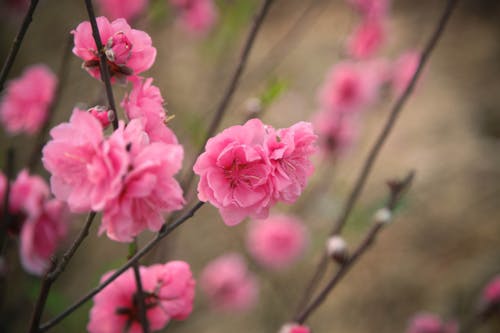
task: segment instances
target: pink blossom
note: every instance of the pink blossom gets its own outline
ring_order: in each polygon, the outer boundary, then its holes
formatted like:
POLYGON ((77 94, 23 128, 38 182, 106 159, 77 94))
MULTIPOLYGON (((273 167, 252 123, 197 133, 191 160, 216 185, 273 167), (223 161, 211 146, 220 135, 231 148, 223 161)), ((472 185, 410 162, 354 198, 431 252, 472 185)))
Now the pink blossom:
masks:
MULTIPOLYGON (((133 29, 128 25, 125 19, 117 19, 110 23, 106 17, 98 17, 97 22, 102 42, 104 47, 108 65, 113 79, 123 80, 126 76, 139 74, 147 70, 153 65, 156 55, 156 50, 152 45, 151 37, 146 33, 142 31, 133 29)), ((86 21, 79 24, 77 28, 73 31, 75 45, 73 49, 73 53, 84 60, 84 67, 94 78, 100 78, 99 58, 93 37, 90 22, 86 21)))
POLYGON ((415 316, 411 320, 406 332, 409 333, 458 333, 458 324, 453 321, 446 323, 442 321, 439 317, 432 314, 423 313, 415 316))
POLYGON ((97 3, 99 7, 102 14, 111 20, 122 18, 128 21, 132 20, 136 18, 146 10, 148 4, 148 0, 98 0, 97 3))
POLYGON ((175 144, 178 142, 176 136, 165 124, 166 116, 166 111, 164 107, 165 102, 158 87, 152 84, 153 78, 144 79, 139 77, 131 78, 133 88, 129 94, 125 96, 121 104, 124 109, 129 119, 145 118, 145 131, 149 136, 151 142, 160 141, 169 144, 175 144))
POLYGON ((307 326, 303 325, 295 324, 296 323, 291 323, 283 326, 279 332, 280 333, 309 333, 311 332, 309 328, 307 326))
POLYGON ((37 217, 29 217, 23 224, 20 235, 20 251, 22 266, 29 272, 37 275, 41 275, 46 271, 49 266, 51 256, 54 255, 57 248, 60 242, 67 235, 67 207, 61 201, 55 200, 45 201, 43 207, 43 211, 37 217))
POLYGON ((315 170, 309 158, 316 152, 315 144, 318 137, 314 134, 311 123, 300 122, 288 128, 282 129, 275 131, 268 129, 269 135, 266 143, 269 153, 269 158, 273 167, 271 179, 274 189, 273 195, 275 199, 290 203, 295 202, 305 187, 308 179, 315 170))
POLYGON ((7 186, 7 179, 4 174, 0 171, 0 215, 3 211, 3 208, 4 198, 7 186))
POLYGON ((347 1, 356 8, 360 13, 366 17, 373 18, 383 18, 387 15, 389 8, 390 0, 349 0, 347 1))
MULTIPOLYGON (((107 107, 101 106, 95 106, 91 108, 86 111, 88 112, 99 121, 103 129, 106 129, 111 123, 111 121, 114 116, 111 110, 110 111, 107 107)), ((84 110, 80 110, 78 111, 82 111, 84 110)))
POLYGON ((480 308, 484 315, 488 315, 497 312, 500 308, 500 274, 491 280, 484 288, 481 295, 480 308))
POLYGON ((215 2, 212 0, 170 0, 170 2, 180 13, 180 23, 189 31, 195 33, 207 33, 216 24, 218 17, 218 11, 215 2))
POLYGON ((383 24, 380 20, 364 20, 360 26, 358 26, 350 38, 349 37, 347 48, 349 55, 357 59, 362 59, 371 57, 378 51, 386 39, 386 35, 383 24))
POLYGON ((235 225, 242 221, 245 217, 250 216, 257 218, 266 218, 274 195, 272 185, 268 180, 272 168, 264 144, 267 130, 259 119, 251 119, 242 126, 233 126, 207 141, 204 153, 199 156, 193 168, 194 172, 201 177, 198 186, 198 196, 201 201, 208 201, 218 209, 226 225, 235 225))
POLYGON ((291 265, 303 252, 305 248, 307 239, 307 230, 298 219, 290 216, 280 215, 276 215, 270 217, 265 220, 254 221, 250 226, 247 236, 247 247, 250 253, 259 263, 268 268, 275 269, 282 269, 291 265))
MULTIPOLYGON (((181 261, 173 261, 165 264, 139 268, 146 306, 146 316, 151 330, 155 331, 163 329, 171 319, 182 320, 188 317, 192 310, 195 284, 188 264, 181 261)), ((86 329, 91 333, 120 333, 124 332, 137 333, 142 332, 140 321, 135 277, 132 268, 121 275, 101 292, 94 297, 94 305, 90 312, 90 320, 86 329)), ((101 277, 101 282, 107 279, 114 272, 110 272, 101 277)))
POLYGON ((257 281, 254 275, 248 271, 245 261, 239 254, 231 253, 222 256, 208 263, 201 273, 200 281, 200 285, 203 291, 206 295, 211 305, 217 310, 231 312, 248 310, 256 304, 258 296, 258 286, 257 281))
POLYGON ((377 99, 380 86, 380 78, 377 71, 373 70, 373 66, 368 66, 358 63, 345 61, 335 65, 327 75, 319 94, 319 102, 323 110, 346 113, 354 113, 362 111, 371 105, 377 99))
MULTIPOLYGON (((181 145, 175 144, 166 144, 162 142, 156 142, 147 145, 133 144, 129 145, 131 156, 129 171, 123 179, 120 194, 110 199, 105 206, 100 233, 105 231, 111 239, 123 242, 130 242, 133 238, 145 229, 156 231, 160 229, 164 221, 164 214, 182 208, 184 201, 181 187, 173 176, 180 170, 183 157, 183 150, 181 145)), ((132 120, 125 130, 121 127, 113 133, 109 141, 138 142, 142 140, 142 128, 140 120, 132 120)))
POLYGON ((24 218, 36 218, 41 214, 44 209, 44 202, 48 199, 50 191, 45 181, 41 177, 34 175, 35 176, 30 176, 27 170, 23 169, 18 175, 11 187, 9 201, 9 212, 14 215, 20 214, 24 218))
POLYGON ((314 115, 313 122, 315 131, 319 136, 319 144, 321 149, 325 155, 337 156, 342 154, 348 150, 353 145, 357 138, 358 134, 356 118, 351 116, 329 111, 319 111, 314 115))
POLYGON ((416 51, 408 51, 400 56, 396 61, 393 66, 392 77, 392 86, 394 94, 399 95, 404 92, 411 81, 418 67, 421 58, 421 54, 416 51))
POLYGON ((126 143, 116 140, 104 140, 103 136, 102 127, 98 120, 88 113, 75 110, 72 115, 69 123, 63 123, 52 129, 50 133, 52 138, 44 148, 42 160, 45 167, 51 174, 51 188, 56 197, 60 200, 67 202, 71 210, 75 212, 81 212, 91 210, 101 210, 109 199, 118 195, 122 189, 122 179, 127 171, 129 164, 129 155, 126 149, 126 143))
POLYGON ((6 88, 2 101, 0 103, 0 119, 9 133, 15 134, 23 132, 30 134, 36 133, 42 126, 47 117, 50 106, 54 96, 57 83, 57 78, 47 66, 41 64, 28 67, 19 78, 9 81, 6 88))

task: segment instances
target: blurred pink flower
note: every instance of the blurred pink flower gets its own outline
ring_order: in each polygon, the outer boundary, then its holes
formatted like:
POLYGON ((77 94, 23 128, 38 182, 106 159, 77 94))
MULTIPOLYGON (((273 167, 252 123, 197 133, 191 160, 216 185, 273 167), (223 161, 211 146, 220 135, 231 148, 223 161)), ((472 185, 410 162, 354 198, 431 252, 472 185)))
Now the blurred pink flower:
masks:
POLYGON ((299 122, 288 128, 280 129, 276 131, 268 129, 267 143, 266 142, 270 160, 273 168, 270 178, 274 188, 273 195, 275 199, 290 203, 295 202, 302 192, 306 185, 308 179, 314 170, 310 157, 316 152, 315 144, 317 140, 310 123, 303 122, 299 122))
POLYGON ((487 312, 498 311, 500 307, 500 274, 491 280, 484 288, 481 295, 481 305, 483 310, 487 312))
MULTIPOLYGON (((97 18, 97 22, 101 38, 112 78, 116 78, 122 81, 126 77, 130 75, 136 75, 149 69, 154 63, 156 56, 156 50, 152 45, 152 41, 149 35, 143 31, 132 29, 128 24, 125 19, 117 19, 110 23, 107 18, 102 16, 97 18)), ((84 21, 78 25, 76 29, 71 32, 74 34, 74 44, 73 53, 84 60, 84 67, 94 78, 100 78, 99 59, 92 33, 90 22, 84 21)))
POLYGON ((326 111, 349 113, 359 112, 364 110, 377 100, 380 84, 380 79, 378 71, 374 70, 373 66, 368 66, 358 63, 345 61, 335 65, 329 72, 320 90, 319 101, 321 108, 326 111))
POLYGON ((23 169, 12 184, 10 191, 9 204, 9 212, 14 215, 20 214, 25 218, 29 219, 32 218, 36 218, 41 214, 44 209, 44 202, 48 199, 50 191, 48 186, 44 179, 36 175, 30 176, 27 169, 23 169))
POLYGON ((51 256, 55 254, 56 249, 67 233, 68 220, 67 207, 63 202, 56 200, 45 201, 43 206, 43 210, 37 217, 29 217, 23 224, 20 235, 20 251, 22 266, 29 272, 36 275, 43 275, 49 266, 51 256))
MULTIPOLYGON (((95 106, 91 108, 86 111, 88 112, 99 121, 103 129, 106 129, 111 123, 111 118, 114 117, 111 110, 110 111, 107 107, 101 106, 95 106)), ((85 111, 83 110, 77 109, 80 111, 85 111)))
POLYGON ((195 33, 206 33, 211 30, 217 21, 218 17, 218 10, 214 0, 170 0, 170 2, 179 12, 181 24, 189 31, 195 33))
POLYGON ((350 148, 352 147, 358 135, 358 132, 356 124, 356 118, 345 114, 340 114, 335 112, 322 110, 318 112, 314 115, 313 122, 315 131, 319 136, 319 147, 326 156, 337 156, 342 154, 350 148))
MULTIPOLYGON (((167 144, 160 142, 156 142, 145 145, 132 144, 129 148, 131 156, 128 173, 121 180, 121 187, 120 194, 111 198, 107 203, 104 210, 100 232, 106 231, 108 237, 116 241, 129 242, 142 231, 146 229, 158 231, 164 223, 164 214, 182 208, 184 201, 181 188, 174 176, 182 167, 183 151, 182 146, 177 144, 167 144)), ((144 139, 140 120, 134 120, 124 129, 121 125, 118 130, 113 133, 109 141, 138 142, 144 139)))
POLYGON ((53 128, 50 133, 52 138, 44 147, 42 160, 45 167, 51 174, 51 188, 56 197, 60 200, 67 202, 72 212, 82 212, 90 210, 101 210, 109 199, 117 196, 122 191, 122 179, 128 169, 129 163, 129 155, 125 148, 127 143, 115 140, 104 140, 102 127, 98 120, 88 113, 75 110, 72 115, 69 123, 63 123, 53 128))
MULTIPOLYGON (((187 318, 192 311, 195 284, 188 264, 181 261, 175 261, 160 265, 146 267, 140 266, 140 275, 145 298, 147 320, 152 331, 160 330, 166 326, 171 319, 181 320, 187 318)), ((136 283, 132 268, 121 275, 101 292, 94 297, 94 304, 90 312, 90 320, 86 329, 91 333, 121 333, 125 332, 136 333, 143 332, 140 322, 136 283)), ((105 280, 114 272, 109 272, 102 277, 101 281, 105 280)))
POLYGON ((357 59, 362 59, 371 57, 378 51, 386 39, 386 33, 383 24, 380 20, 365 20, 355 30, 348 40, 347 49, 350 56, 357 59))
POLYGON ((272 201, 272 185, 268 180, 272 168, 264 146, 266 131, 264 124, 259 119, 251 119, 242 126, 232 126, 207 141, 204 153, 199 156, 193 168, 194 172, 201 177, 198 186, 198 196, 201 201, 208 201, 218 209, 226 225, 235 225, 242 221, 245 217, 250 216, 257 218, 266 218, 272 201))
POLYGON ((129 119, 145 118, 145 131, 149 136, 151 142, 160 141, 169 144, 175 144, 178 142, 175 134, 165 125, 166 115, 166 111, 164 107, 164 100, 158 87, 152 84, 153 78, 146 78, 136 77, 131 79, 133 87, 130 93, 124 97, 121 104, 124 109, 129 119))
POLYGON ((408 51, 403 54, 397 59, 393 65, 392 74, 392 83, 393 93, 397 95, 401 94, 405 91, 417 69, 421 58, 421 54, 417 51, 408 51))
POLYGON ((458 324, 453 321, 446 323, 441 320, 438 316, 431 314, 426 313, 422 313, 415 316, 411 319, 409 326, 406 333, 458 333, 458 324))
POLYGON ((203 291, 206 295, 210 303, 216 310, 230 312, 247 311, 256 304, 258 296, 258 285, 255 276, 247 270, 246 264, 243 258, 238 254, 234 253, 230 253, 217 258, 209 263, 203 270, 200 277, 200 285, 203 291))
POLYGON ((148 0, 98 0, 97 3, 100 9, 101 13, 109 19, 114 20, 120 18, 130 21, 136 18, 146 10, 148 4, 148 0))
POLYGON ((14 134, 24 132, 30 134, 34 134, 42 127, 47 115, 54 96, 57 83, 57 78, 47 66, 39 64, 28 67, 19 78, 9 81, 6 87, 4 95, 0 104, 0 119, 9 133, 14 134))
POLYGON ((263 220, 255 221, 250 224, 246 242, 248 250, 255 260, 267 268, 276 269, 283 269, 294 263, 304 251, 307 241, 307 229, 302 225, 301 221, 293 217, 284 215, 275 215, 263 220))
POLYGON ((280 333, 309 333, 311 332, 309 328, 306 326, 293 323, 289 323, 291 324, 285 324, 281 329, 279 332, 280 333))
POLYGON ((363 16, 371 18, 384 18, 387 14, 389 9, 390 1, 388 0, 348 0, 349 3, 355 7, 355 9, 359 11, 363 16))

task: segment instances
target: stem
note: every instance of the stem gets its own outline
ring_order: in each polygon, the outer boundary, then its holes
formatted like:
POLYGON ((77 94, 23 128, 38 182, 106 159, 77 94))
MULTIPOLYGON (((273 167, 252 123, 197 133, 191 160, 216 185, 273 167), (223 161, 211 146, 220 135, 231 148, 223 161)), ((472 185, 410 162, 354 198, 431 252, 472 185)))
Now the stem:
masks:
POLYGON ((4 64, 0 73, 0 92, 3 91, 4 85, 6 81, 8 75, 12 67, 19 50, 22 42, 30 24, 33 18, 33 14, 36 8, 39 1, 37 0, 31 0, 29 8, 24 18, 21 26, 14 40, 6 60, 4 64))
POLYGON ((50 271, 55 268, 56 262, 53 260, 43 279, 41 289, 35 305, 35 309, 33 315, 31 319, 29 333, 37 333, 42 314, 46 303, 52 282, 48 277, 50 271))
MULTIPOLYGON (((148 319, 147 319, 144 295, 141 278, 140 273, 139 265, 138 261, 133 263, 133 268, 137 289, 137 300, 139 311, 139 315, 143 333, 148 333, 150 332, 148 319)), ((137 241, 137 237, 132 244, 133 249, 129 252, 133 255, 132 256, 136 254, 138 246, 137 241)))
POLYGON ((110 78, 109 69, 106 57, 100 35, 94 11, 91 0, 85 0, 85 2, 88 14, 92 29, 93 37, 95 41, 99 56, 100 61, 99 61, 101 77, 105 85, 105 89, 109 105, 109 107, 113 113, 113 117, 112 124, 114 130, 118 129, 118 119, 110 78))
MULTIPOLYGON (((196 156, 200 156, 204 151, 206 142, 213 136, 219 125, 239 84, 240 79, 248 60, 252 48, 257 35, 268 12, 270 7, 274 0, 263 0, 259 10, 254 18, 252 26, 246 38, 244 46, 242 50, 235 70, 220 102, 216 110, 214 117, 211 122, 208 129, 199 152, 196 156)), ((183 187, 186 192, 191 186, 194 177, 194 173, 190 172, 188 177, 187 177, 183 187)), ((189 170, 191 170, 195 162, 195 159, 191 164, 189 170)))
POLYGON ((0 239, 0 255, 3 254, 5 247, 5 243, 7 236, 7 230, 9 226, 11 219, 11 215, 9 211, 9 207, 11 186, 11 182, 14 177, 14 167, 15 153, 14 148, 10 147, 7 149, 5 170, 6 178, 6 186, 2 205, 3 209, 2 214, 2 223, 0 223, 0 228, 1 232, 0 239))
POLYGON ((136 262, 149 252, 154 247, 159 243, 159 241, 168 235, 174 230, 195 215, 195 212, 201 208, 205 203, 200 201, 198 203, 183 215, 176 220, 159 233, 147 244, 140 250, 124 265, 113 273, 111 276, 89 292, 72 305, 58 315, 41 326, 39 332, 44 332, 57 324, 101 291, 118 277, 131 267, 136 262))
POLYGON ((60 103, 62 92, 66 84, 68 76, 68 68, 72 46, 72 35, 68 35, 68 37, 63 52, 58 73, 58 81, 56 90, 54 96, 54 98, 49 108, 48 113, 43 125, 36 138, 34 148, 29 158, 27 166, 32 171, 36 168, 40 160, 40 154, 45 143, 45 139, 49 130, 52 119, 60 103))

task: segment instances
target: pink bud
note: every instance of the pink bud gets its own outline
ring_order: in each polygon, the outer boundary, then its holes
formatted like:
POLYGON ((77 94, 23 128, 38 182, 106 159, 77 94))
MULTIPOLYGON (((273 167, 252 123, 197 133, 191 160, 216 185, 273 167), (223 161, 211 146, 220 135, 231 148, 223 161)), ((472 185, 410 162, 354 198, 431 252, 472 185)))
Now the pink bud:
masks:
POLYGON ((106 56, 110 61, 115 63, 118 65, 125 65, 127 61, 131 55, 132 44, 127 37, 123 31, 119 31, 109 38, 106 45, 106 56))
POLYGON ((110 124, 113 119, 112 119, 114 116, 112 112, 108 112, 112 110, 109 110, 103 106, 96 106, 94 107, 87 110, 87 111, 99 121, 104 129, 106 129, 110 124))
POLYGON ((287 323, 289 324, 285 324, 280 330, 279 333, 309 333, 312 331, 306 326, 293 323, 287 323))
POLYGON ((500 275, 497 275, 487 284, 483 290, 481 298, 482 305, 486 311, 491 311, 495 308, 500 306, 500 275))
POLYGON ((433 314, 426 313, 422 313, 417 315, 413 317, 406 332, 407 333, 458 333, 458 325, 455 321, 446 322, 442 321, 439 317, 433 314))

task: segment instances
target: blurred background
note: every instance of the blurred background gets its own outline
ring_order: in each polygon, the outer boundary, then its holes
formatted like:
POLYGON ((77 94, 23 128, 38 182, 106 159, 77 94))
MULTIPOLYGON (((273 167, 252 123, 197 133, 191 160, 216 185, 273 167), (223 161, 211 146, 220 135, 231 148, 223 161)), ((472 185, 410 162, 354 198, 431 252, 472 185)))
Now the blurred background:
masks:
MULTIPOLYGON (((361 198, 344 231, 350 249, 355 246, 369 226, 372 213, 382 205, 387 195, 386 180, 404 176, 411 169, 416 170, 416 179, 393 223, 385 229, 373 247, 352 270, 308 322, 314 332, 404 332, 410 317, 417 312, 430 311, 447 318, 466 319, 474 309, 482 286, 500 271, 500 68, 500 2, 493 0, 463 0, 454 14, 415 92, 409 101, 381 154, 361 198)), ((347 37, 359 21, 359 16, 342 0, 276 0, 259 34, 239 88, 219 129, 242 122, 248 115, 246 103, 249 98, 262 96, 271 89, 279 90, 261 118, 274 127, 287 127, 300 120, 309 120, 318 109, 317 92, 331 66, 345 57, 343 49, 347 37)), ((169 123, 186 149, 185 167, 190 164, 199 148, 206 127, 235 67, 244 39, 260 0, 217 0, 220 12, 218 23, 207 36, 193 36, 181 28, 166 0, 151 0, 148 10, 133 26, 149 33, 158 52, 154 67, 147 73, 161 89, 170 115, 176 115, 169 123)), ((211 310, 198 288, 193 314, 187 321, 169 323, 165 332, 277 332, 281 324, 289 320, 323 249, 327 234, 357 175, 371 144, 384 122, 394 98, 388 94, 373 109, 363 115, 358 142, 325 171, 317 158, 318 170, 306 190, 312 193, 296 209, 279 205, 274 211, 291 212, 302 218, 310 233, 309 247, 299 262, 285 272, 268 272, 250 260, 250 269, 258 274, 261 289, 259 303, 253 310, 239 314, 225 314, 211 310)), ((247 256, 244 242, 247 222, 231 228, 226 227, 213 207, 205 205, 194 218, 177 230, 144 260, 143 264, 174 259, 190 262, 196 278, 210 260, 227 252, 239 252, 247 256)), ((10 76, 17 77, 27 65, 44 63, 57 71, 69 32, 87 18, 83 1, 43 0, 40 4, 10 76)), ((102 274, 125 263, 128 251, 127 246, 97 235, 97 224, 51 292, 45 313, 46 320, 58 313, 98 283, 102 274)), ((379 55, 392 60, 407 49, 421 49, 434 29, 445 2, 433 0, 394 0, 390 11, 388 40, 379 55)), ((7 292, 1 303, 1 332, 25 332, 39 289, 39 280, 23 272, 19 265, 16 242, 11 239, 7 251, 7 292)), ((102 86, 81 69, 81 59, 71 55, 68 78, 53 124, 66 121, 77 103, 91 105, 102 98, 102 86)), ((0 58, 4 60, 23 16, 2 8, 0 27, 0 58)), ((31 149, 32 138, 25 136, 11 137, 0 131, 0 159, 3 165, 7 144, 16 147, 16 170, 21 168, 31 149)), ((88 321, 89 302, 50 332, 83 332, 88 321)), ((84 216, 74 216, 70 240, 81 227, 84 216)), ((500 332, 499 323, 491 322, 477 332, 500 332)), ((116 86, 115 90, 117 102, 129 87, 116 86)), ((154 235, 146 232, 139 241, 143 245, 154 235)), ((40 165, 39 173, 48 176, 40 165)))

